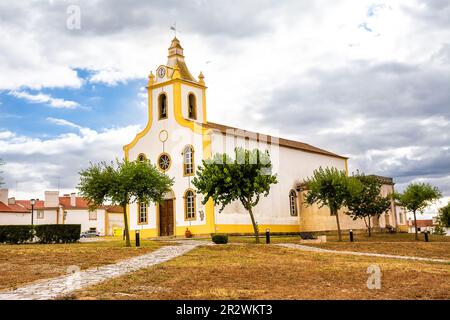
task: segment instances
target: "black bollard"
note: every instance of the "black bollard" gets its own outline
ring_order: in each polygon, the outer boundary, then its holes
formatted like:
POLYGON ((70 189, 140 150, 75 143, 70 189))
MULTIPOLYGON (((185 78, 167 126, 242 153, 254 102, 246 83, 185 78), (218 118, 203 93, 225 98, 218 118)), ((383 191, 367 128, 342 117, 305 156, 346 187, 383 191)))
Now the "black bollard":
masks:
POLYGON ((135 235, 135 239, 136 247, 140 247, 140 231, 138 230, 136 230, 135 235))
POLYGON ((350 242, 353 242, 354 240, 353 233, 353 229, 352 231, 350 228, 349 233, 350 242))
POLYGON ((424 233, 425 241, 428 242, 429 242, 429 237, 428 233, 429 235, 428 231, 425 231, 424 233))
POLYGON ((270 244, 270 229, 266 229, 266 244, 270 244))

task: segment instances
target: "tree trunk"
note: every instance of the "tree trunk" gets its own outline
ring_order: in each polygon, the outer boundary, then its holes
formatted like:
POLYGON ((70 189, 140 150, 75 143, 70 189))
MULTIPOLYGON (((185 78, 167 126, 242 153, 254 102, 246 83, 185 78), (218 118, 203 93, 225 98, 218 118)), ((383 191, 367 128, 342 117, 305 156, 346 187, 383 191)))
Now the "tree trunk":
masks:
POLYGON ((259 232, 258 227, 255 220, 252 210, 252 208, 250 205, 247 209, 250 215, 252 223, 254 230, 255 237, 256 243, 260 243, 259 236, 259 232))
POLYGON ((131 244, 129 231, 127 215, 126 208, 127 210, 127 205, 123 205, 124 217, 124 231, 125 235, 126 247, 131 247, 131 244))
POLYGON ((417 227, 416 214, 416 210, 414 210, 413 213, 414 217, 415 233, 415 240, 419 240, 417 227))
POLYGON ((371 237, 371 218, 369 215, 368 220, 368 236, 371 237))
POLYGON ((363 220, 365 223, 366 227, 368 231, 368 235, 370 236, 370 215, 369 217, 363 216, 363 220), (367 217, 367 221, 366 219, 367 217))
POLYGON ((338 241, 342 241, 342 235, 340 225, 338 213, 338 210, 334 209, 333 210, 336 217, 337 226, 338 236, 338 241))

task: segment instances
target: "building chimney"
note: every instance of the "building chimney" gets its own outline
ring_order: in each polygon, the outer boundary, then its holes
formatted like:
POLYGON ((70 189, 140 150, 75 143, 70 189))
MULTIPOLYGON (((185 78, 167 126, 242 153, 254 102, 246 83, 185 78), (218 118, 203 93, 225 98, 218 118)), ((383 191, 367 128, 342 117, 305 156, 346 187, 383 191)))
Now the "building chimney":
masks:
POLYGON ((59 206, 59 191, 45 191, 45 195, 44 206, 46 207, 55 208, 59 206))
POLYGON ((2 202, 7 205, 8 203, 8 189, 0 189, 0 202, 2 202))
POLYGON ((76 193, 71 193, 70 196, 70 204, 72 207, 76 207, 76 193))
POLYGON ((15 205, 16 204, 15 197, 12 197, 8 199, 8 205, 15 205))

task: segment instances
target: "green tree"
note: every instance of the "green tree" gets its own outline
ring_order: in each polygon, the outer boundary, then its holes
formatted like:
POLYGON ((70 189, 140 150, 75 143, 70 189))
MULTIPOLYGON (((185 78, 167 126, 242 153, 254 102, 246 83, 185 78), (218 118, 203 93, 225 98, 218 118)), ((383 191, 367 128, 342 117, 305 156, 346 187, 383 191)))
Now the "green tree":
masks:
POLYGON ((348 177, 345 171, 340 171, 336 168, 324 168, 321 167, 313 172, 313 176, 305 180, 308 190, 305 200, 308 205, 316 203, 320 206, 318 207, 328 206, 330 210, 331 215, 335 215, 336 219, 338 236, 339 241, 342 241, 342 235, 341 231, 338 211, 345 206, 352 193, 357 192, 361 188, 360 184, 357 180, 348 177))
POLYGON ((445 229, 450 227, 450 201, 447 205, 439 209, 437 219, 437 225, 434 229, 435 234, 443 235, 447 234, 445 229))
POLYGON ((373 217, 379 218, 380 215, 388 211, 390 207, 392 199, 390 195, 385 197, 380 194, 382 183, 380 180, 373 176, 366 176, 357 172, 357 174, 352 176, 362 184, 360 188, 354 192, 350 193, 347 203, 348 213, 354 220, 359 219, 363 219, 368 230, 368 235, 371 236, 371 227, 372 229, 371 221, 373 217))
POLYGON ((439 219, 439 217, 437 217, 437 223, 434 227, 433 230, 433 234, 438 235, 445 235, 446 233, 446 229, 442 223, 439 219))
POLYGON ((415 239, 418 240, 418 236, 416 214, 418 212, 423 212, 424 209, 434 201, 438 199, 442 196, 438 188, 434 187, 427 183, 411 183, 406 189, 403 193, 396 193, 395 196, 399 203, 408 210, 413 212, 414 217, 415 233, 415 239))
POLYGON ((91 164, 89 168, 80 172, 80 182, 78 186, 81 195, 88 200, 93 209, 102 205, 106 202, 122 206, 124 213, 124 229, 126 241, 126 246, 131 246, 128 222, 126 211, 128 204, 136 202, 161 202, 165 193, 169 191, 175 181, 162 173, 153 165, 148 161, 131 161, 125 160, 110 163, 102 162, 98 164, 91 164))
POLYGON ((221 205, 220 213, 232 201, 239 200, 244 207, 248 212, 250 216, 254 231, 256 242, 259 243, 259 233, 258 226, 253 213, 253 209, 259 202, 261 195, 266 197, 269 193, 271 185, 277 183, 276 175, 272 175, 272 166, 269 153, 261 151, 257 149, 249 150, 241 148, 236 148, 234 160, 226 154, 215 154, 211 159, 203 160, 197 171, 197 175, 192 182, 198 192, 204 195, 203 205, 212 197, 215 205, 221 205))

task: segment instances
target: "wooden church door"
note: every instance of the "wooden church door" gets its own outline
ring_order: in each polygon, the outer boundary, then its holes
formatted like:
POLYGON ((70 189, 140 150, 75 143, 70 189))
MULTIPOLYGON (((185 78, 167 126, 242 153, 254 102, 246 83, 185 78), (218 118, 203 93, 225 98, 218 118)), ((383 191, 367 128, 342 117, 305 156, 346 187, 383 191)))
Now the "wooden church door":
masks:
POLYGON ((160 236, 169 236, 174 235, 174 224, 173 205, 173 201, 174 200, 170 199, 168 200, 164 200, 159 206, 159 230, 160 236))

